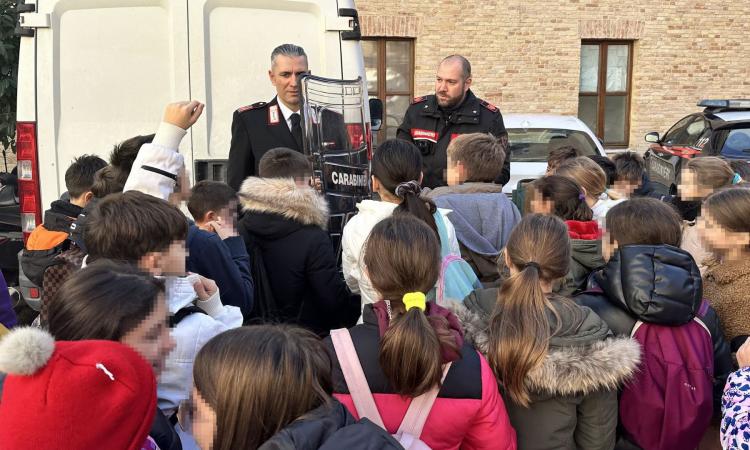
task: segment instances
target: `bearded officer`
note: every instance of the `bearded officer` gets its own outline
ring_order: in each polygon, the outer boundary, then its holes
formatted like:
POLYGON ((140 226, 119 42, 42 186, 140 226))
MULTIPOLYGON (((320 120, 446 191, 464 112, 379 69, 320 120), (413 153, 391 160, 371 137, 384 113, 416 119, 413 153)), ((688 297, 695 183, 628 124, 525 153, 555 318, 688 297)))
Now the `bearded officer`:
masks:
POLYGON ((471 66, 467 59, 459 55, 445 57, 438 67, 435 86, 435 95, 431 95, 415 98, 406 112, 403 122, 398 128, 397 137, 414 143, 420 150, 423 156, 424 172, 423 186, 431 188, 446 185, 445 172, 447 168, 447 148, 451 140, 461 134, 474 133, 490 133, 498 138, 506 153, 506 157, 501 176, 496 182, 503 184, 507 183, 510 177, 510 155, 508 149, 508 136, 498 107, 476 97, 470 89, 472 83, 471 66))

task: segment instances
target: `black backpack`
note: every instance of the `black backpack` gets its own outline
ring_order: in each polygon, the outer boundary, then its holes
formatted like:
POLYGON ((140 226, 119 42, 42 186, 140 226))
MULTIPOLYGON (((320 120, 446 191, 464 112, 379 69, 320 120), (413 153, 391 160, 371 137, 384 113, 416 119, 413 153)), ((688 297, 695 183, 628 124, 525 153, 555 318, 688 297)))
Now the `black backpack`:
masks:
POLYGON ((263 259, 262 251, 250 233, 243 233, 243 237, 245 241, 250 261, 251 270, 254 286, 254 302, 252 314, 245 318, 245 324, 276 323, 281 321, 278 305, 275 299, 272 288, 263 259))

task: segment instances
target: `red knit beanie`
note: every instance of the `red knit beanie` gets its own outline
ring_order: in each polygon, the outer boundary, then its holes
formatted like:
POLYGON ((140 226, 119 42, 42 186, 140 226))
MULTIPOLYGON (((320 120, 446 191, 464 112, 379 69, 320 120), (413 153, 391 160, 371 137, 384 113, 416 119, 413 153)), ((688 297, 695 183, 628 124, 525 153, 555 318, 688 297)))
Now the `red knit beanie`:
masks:
POLYGON ((140 450, 150 431, 156 409, 156 383, 152 368, 136 351, 118 342, 102 341, 55 342, 52 336, 43 330, 32 328, 18 328, 0 339, 0 371, 7 374, 0 395, 0 446, 4 449, 91 449, 140 450))

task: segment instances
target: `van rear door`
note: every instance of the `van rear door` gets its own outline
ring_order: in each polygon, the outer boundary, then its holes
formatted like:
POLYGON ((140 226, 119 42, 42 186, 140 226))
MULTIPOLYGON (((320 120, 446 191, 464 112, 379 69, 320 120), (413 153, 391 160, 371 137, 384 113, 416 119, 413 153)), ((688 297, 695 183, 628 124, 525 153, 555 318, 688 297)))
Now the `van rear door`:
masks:
MULTIPOLYGON (((37 14, 49 20, 49 27, 36 29, 36 90, 39 163, 43 207, 65 191, 64 172, 74 158, 83 154, 97 154, 105 158, 114 144, 134 135, 153 133, 161 118, 164 106, 171 101, 190 98, 188 61, 187 6, 186 0, 37 0, 37 14)), ((183 140, 181 152, 190 155, 190 137, 183 140)), ((19 102, 28 101, 19 97, 19 102)))
MULTIPOLYGON (((214 165, 211 161, 227 160, 231 141, 231 125, 233 113, 239 107, 262 101, 269 102, 274 96, 276 91, 269 80, 270 54, 275 47, 283 43, 291 43, 303 46, 308 55, 309 67, 313 74, 339 79, 343 76, 342 67, 340 29, 347 27, 348 19, 339 17, 337 2, 333 0, 301 1, 257 0, 229 0, 218 2, 211 0, 189 0, 191 98, 205 99, 206 109, 204 113, 206 120, 199 121, 193 128, 193 154, 196 159, 196 178, 224 179, 226 168, 214 165)), ((363 59, 359 50, 359 60, 363 59)))

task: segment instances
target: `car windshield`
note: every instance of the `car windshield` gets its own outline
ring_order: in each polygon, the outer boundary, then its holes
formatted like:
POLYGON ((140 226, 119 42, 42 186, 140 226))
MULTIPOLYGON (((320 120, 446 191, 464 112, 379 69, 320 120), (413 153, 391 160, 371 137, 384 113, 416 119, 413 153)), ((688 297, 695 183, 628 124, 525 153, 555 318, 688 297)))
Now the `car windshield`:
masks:
POLYGON ((508 129, 508 135, 512 162, 546 162, 551 150, 563 146, 571 146, 577 149, 582 156, 594 155, 598 154, 597 147, 591 138, 585 133, 581 131, 549 128, 541 128, 539 129, 508 129))
POLYGON ((721 156, 733 159, 750 159, 750 128, 743 128, 731 130, 727 136, 721 151, 721 156))

